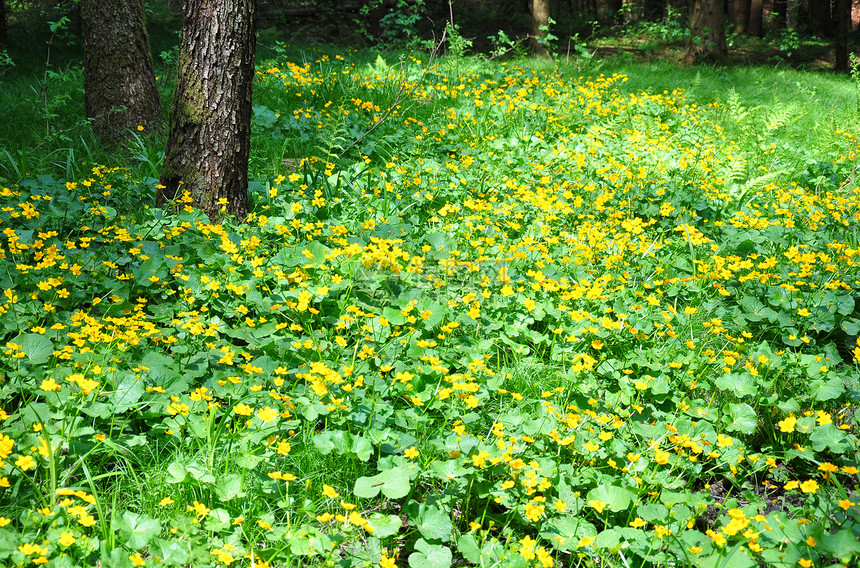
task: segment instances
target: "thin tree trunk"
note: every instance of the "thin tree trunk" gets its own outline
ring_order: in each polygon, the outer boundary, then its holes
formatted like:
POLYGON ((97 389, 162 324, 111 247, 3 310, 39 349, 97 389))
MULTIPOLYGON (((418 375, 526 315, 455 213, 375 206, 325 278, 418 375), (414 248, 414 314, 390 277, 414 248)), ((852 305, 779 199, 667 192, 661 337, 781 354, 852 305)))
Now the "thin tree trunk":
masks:
POLYGON ((222 217, 222 207, 242 221, 249 211, 248 184, 252 84, 256 41, 254 0, 185 0, 184 21, 177 68, 178 77, 170 113, 170 130, 157 202, 162 206, 185 191, 189 192, 194 206, 200 209, 213 221, 222 217))
POLYGON ((689 24, 691 35, 684 58, 687 63, 692 63, 699 61, 719 62, 725 59, 727 52, 724 19, 723 0, 692 0, 689 24))
POLYGON ((81 12, 84 61, 85 110, 96 134, 103 139, 115 142, 126 138, 141 125, 146 129, 158 129, 163 121, 163 113, 156 83, 148 37, 145 26, 143 0, 82 0, 80 8, 81 12))
POLYGON ((750 18, 750 0, 731 0, 731 20, 735 33, 744 34, 747 32, 750 18))
POLYGON ((532 53, 536 56, 543 57, 549 57, 550 55, 546 48, 544 41, 547 36, 550 16, 550 5, 549 0, 532 0, 532 26, 530 38, 530 45, 532 53))
POLYGON ((835 15, 836 22, 835 31, 836 57, 834 69, 841 72, 849 72, 849 55, 848 36, 851 26, 851 0, 836 0, 835 15))
POLYGON ((757 37, 763 37, 763 0, 750 0, 750 14, 748 28, 748 34, 757 37))

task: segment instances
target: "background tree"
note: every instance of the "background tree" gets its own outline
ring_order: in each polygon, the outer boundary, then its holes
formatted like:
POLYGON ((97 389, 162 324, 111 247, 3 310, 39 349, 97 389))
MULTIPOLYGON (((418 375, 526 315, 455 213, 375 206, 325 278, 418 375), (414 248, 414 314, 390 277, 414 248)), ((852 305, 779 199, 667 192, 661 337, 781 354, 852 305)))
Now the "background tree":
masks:
POLYGON ((550 0, 532 0, 531 6, 532 14, 532 24, 530 38, 530 49, 534 55, 542 57, 549 57, 545 41, 548 33, 550 14, 550 0))
POLYGON ((763 0, 750 0, 750 13, 748 27, 748 34, 752 36, 759 37, 763 37, 763 0))
POLYGON ((751 5, 750 0, 730 0, 730 15, 733 28, 735 33, 741 34, 745 34, 747 31, 749 23, 751 5))
POLYGON ((92 121, 94 132, 104 140, 117 141, 126 137, 140 125, 150 129, 159 127, 163 121, 163 111, 157 87, 145 23, 143 0, 82 0, 80 7, 84 56, 85 112, 92 121))
POLYGON ((700 60, 713 61, 721 61, 726 57, 727 53, 724 18, 723 0, 692 0, 690 11, 689 27, 691 34, 685 55, 685 62, 692 63, 700 60))
POLYGON ((219 217, 223 202, 228 212, 243 220, 247 214, 249 206, 247 187, 250 140, 251 100, 256 41, 254 0, 186 0, 183 12, 184 21, 177 65, 177 80, 170 115, 170 128, 157 202, 161 207, 183 189, 190 191, 194 204, 213 220, 219 217))
POLYGON ((0 46, 6 45, 7 41, 7 21, 6 4, 5 0, 0 0, 0 46))
POLYGON ((851 26, 851 11, 852 9, 850 0, 836 0, 835 9, 835 36, 836 56, 834 69, 838 71, 845 72, 849 72, 849 55, 848 36, 851 26))
POLYGON ((834 19, 831 14, 831 4, 830 0, 804 0, 801 4, 808 19, 807 23, 809 32, 819 37, 832 37, 834 34, 834 19))

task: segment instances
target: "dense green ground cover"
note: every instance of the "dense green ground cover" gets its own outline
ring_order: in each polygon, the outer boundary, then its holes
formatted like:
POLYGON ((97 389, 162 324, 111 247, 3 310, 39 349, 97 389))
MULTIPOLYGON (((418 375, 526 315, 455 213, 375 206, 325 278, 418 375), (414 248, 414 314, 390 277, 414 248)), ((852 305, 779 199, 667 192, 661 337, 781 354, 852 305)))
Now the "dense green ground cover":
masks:
POLYGON ((180 200, 169 213, 151 208, 158 154, 140 139, 140 170, 70 159, 50 176, 25 169, 10 151, 0 210, 3 349, 0 418, 0 563, 12 566, 267 566, 370 565, 438 568, 450 566, 798 566, 856 564, 858 556, 857 374, 860 276, 857 91, 848 79, 761 70, 721 70, 588 62, 585 67, 516 61, 401 59, 309 50, 261 63, 255 92, 253 212, 247 220, 212 223, 180 200))

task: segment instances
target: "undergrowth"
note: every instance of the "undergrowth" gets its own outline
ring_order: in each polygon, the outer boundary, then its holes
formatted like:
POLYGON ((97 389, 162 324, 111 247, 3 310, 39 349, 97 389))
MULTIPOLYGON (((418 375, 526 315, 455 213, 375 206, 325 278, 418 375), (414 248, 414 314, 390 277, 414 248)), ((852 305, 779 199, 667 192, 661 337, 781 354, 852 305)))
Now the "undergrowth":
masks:
POLYGON ((258 66, 255 88, 252 214, 213 224, 181 197, 170 212, 152 208, 159 157, 152 138, 137 139, 127 154, 74 154, 65 168, 23 146, 7 152, 0 210, 3 350, 0 359, 0 563, 11 566, 412 566, 772 566, 853 565, 858 559, 857 367, 860 308, 857 304, 860 202, 856 119, 837 123, 837 106, 857 95, 848 80, 783 71, 690 69, 658 74, 659 68, 612 62, 535 63, 328 52, 285 52, 258 66))

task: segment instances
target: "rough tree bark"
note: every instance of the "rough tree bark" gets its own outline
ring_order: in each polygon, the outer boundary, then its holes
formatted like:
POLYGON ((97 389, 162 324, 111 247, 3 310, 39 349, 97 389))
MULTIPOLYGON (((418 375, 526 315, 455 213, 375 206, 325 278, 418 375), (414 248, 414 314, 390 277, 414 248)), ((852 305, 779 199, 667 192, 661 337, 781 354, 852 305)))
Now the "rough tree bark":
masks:
POLYGON ((532 25, 530 37, 530 47, 531 51, 535 56, 546 57, 550 56, 543 41, 547 37, 550 15, 550 0, 532 0, 532 25))
POLYGON ((243 221, 249 209, 248 186, 248 165, 250 142, 251 98, 256 40, 255 27, 255 0, 186 0, 183 12, 184 21, 177 67, 178 76, 170 116, 170 129, 157 201, 161 207, 187 189, 191 193, 192 205, 200 209, 213 221, 222 217, 222 208, 243 221))
POLYGON ((751 7, 750 0, 731 0, 731 20, 735 33, 743 34, 747 33, 750 16, 750 9, 751 7))
POLYGON ((690 12, 689 28, 691 32, 691 38, 688 44, 684 59, 688 63, 700 61, 718 62, 724 60, 727 54, 723 4, 723 0, 692 0, 690 12))
POLYGON ((763 37, 763 0, 750 0, 750 14, 748 28, 748 34, 757 37, 763 37))
POLYGON ((139 126, 150 129, 159 128, 163 121, 163 112, 157 87, 145 21, 143 0, 82 0, 80 8, 84 57, 85 112, 92 121, 94 132, 103 139, 114 142, 124 139, 139 126))
POLYGON ((835 35, 836 57, 834 69, 841 72, 849 72, 849 56, 848 35, 852 25, 851 20, 851 0, 836 0, 835 13, 835 35))

